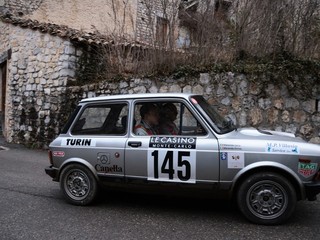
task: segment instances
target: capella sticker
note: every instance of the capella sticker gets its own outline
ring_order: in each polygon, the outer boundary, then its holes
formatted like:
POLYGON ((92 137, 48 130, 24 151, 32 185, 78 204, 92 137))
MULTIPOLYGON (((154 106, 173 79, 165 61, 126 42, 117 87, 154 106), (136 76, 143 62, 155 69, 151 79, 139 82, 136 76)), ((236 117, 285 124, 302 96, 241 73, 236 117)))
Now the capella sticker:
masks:
POLYGON ((317 169, 318 165, 317 163, 309 163, 299 162, 298 165, 298 173, 306 178, 307 178, 315 174, 317 169))
POLYGON ((122 167, 116 164, 112 164, 112 161, 115 160, 111 158, 111 154, 109 153, 98 153, 97 158, 97 162, 98 162, 95 166, 96 171, 99 172, 113 174, 122 173, 123 171, 122 167))

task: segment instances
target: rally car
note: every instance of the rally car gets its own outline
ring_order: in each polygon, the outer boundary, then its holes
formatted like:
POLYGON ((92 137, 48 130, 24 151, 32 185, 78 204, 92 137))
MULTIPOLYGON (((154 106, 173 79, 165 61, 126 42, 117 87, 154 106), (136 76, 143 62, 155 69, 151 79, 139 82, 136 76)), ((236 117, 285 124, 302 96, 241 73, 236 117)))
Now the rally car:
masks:
POLYGON ((155 94, 140 94, 107 96, 85 99, 80 102, 61 133, 50 145, 49 156, 51 165, 44 170, 55 181, 59 181, 61 189, 68 202, 77 205, 86 205, 93 202, 101 186, 148 188, 161 192, 164 188, 167 194, 183 191, 188 194, 199 192, 215 197, 234 199, 243 215, 252 222, 269 225, 283 223, 293 214, 297 200, 315 200, 320 190, 320 146, 308 143, 290 133, 244 128, 237 129, 230 119, 223 118, 201 95, 178 93, 159 93, 155 94), (166 129, 160 128, 170 126, 166 129))

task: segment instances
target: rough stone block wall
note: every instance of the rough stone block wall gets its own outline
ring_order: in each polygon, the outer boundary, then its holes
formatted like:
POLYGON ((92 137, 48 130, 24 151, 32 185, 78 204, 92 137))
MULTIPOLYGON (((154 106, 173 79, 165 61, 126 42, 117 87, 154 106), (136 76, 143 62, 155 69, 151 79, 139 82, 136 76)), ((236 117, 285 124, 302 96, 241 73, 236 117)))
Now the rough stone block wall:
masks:
POLYGON ((39 7, 43 0, 4 0, 4 7, 5 7, 11 11, 11 12, 16 14, 20 13, 24 14, 28 14, 39 8, 39 7))
MULTIPOLYGON (((0 44, 0 61, 1 59, 1 54, 6 54, 8 53, 4 53, 9 49, 9 41, 8 37, 9 33, 9 25, 4 23, 0 21, 0 44)), ((0 62, 1 64, 1 60, 0 62)))
POLYGON ((5 133, 7 140, 11 142, 24 143, 37 146, 55 136, 59 131, 61 127, 59 119, 62 117, 64 111, 63 107, 66 100, 66 89, 67 81, 74 78, 77 59, 77 54, 76 50, 70 42, 54 36, 10 25, 10 35, 8 36, 9 47, 12 52, 11 59, 8 60, 8 89, 6 111, 6 120, 5 133))
POLYGON ((199 78, 177 79, 170 78, 162 79, 131 79, 130 81, 110 82, 107 81, 88 85, 68 88, 70 103, 72 102, 74 107, 75 103, 83 98, 114 94, 154 93, 161 92, 182 92, 200 94, 205 96, 211 104, 215 105, 224 116, 228 116, 235 122, 238 127, 246 127, 251 126, 263 129, 268 129, 293 133, 303 138, 308 141, 320 144, 319 132, 320 120, 320 113, 316 109, 316 96, 320 86, 315 86, 308 99, 302 100, 292 95, 286 86, 282 84, 277 84, 270 82, 266 85, 261 83, 268 81, 267 76, 247 76, 230 72, 228 73, 216 74, 202 73, 199 78))
POLYGON ((155 24, 156 10, 160 10, 162 5, 158 2, 160 1, 152 0, 150 1, 138 1, 138 5, 136 28, 136 36, 138 41, 150 44, 152 44, 154 40, 154 34, 155 28, 154 30, 155 24))
POLYGON ((148 0, 138 1, 137 9, 136 32, 136 37, 138 41, 152 45, 155 43, 156 25, 156 17, 163 17, 169 20, 173 18, 172 13, 173 12, 172 5, 170 5, 170 1, 148 0), (164 3, 167 5, 165 7, 164 3))

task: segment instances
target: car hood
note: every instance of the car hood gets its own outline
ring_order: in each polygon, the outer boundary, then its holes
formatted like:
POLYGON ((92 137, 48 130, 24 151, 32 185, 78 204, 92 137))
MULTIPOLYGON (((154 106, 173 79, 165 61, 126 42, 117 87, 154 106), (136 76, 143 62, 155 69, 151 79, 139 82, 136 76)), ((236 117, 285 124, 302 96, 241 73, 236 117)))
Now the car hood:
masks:
POLYGON ((253 128, 240 128, 222 136, 218 139, 221 151, 243 151, 248 152, 252 151, 257 152, 266 153, 293 154, 297 154, 307 156, 320 156, 320 145, 309 143, 299 137, 296 137, 295 134, 282 132, 265 130, 260 130, 253 128))
POLYGON ((265 140, 280 141, 301 142, 305 142, 304 140, 299 137, 296 137, 293 133, 289 133, 277 131, 265 130, 261 130, 254 128, 241 128, 234 131, 232 132, 230 137, 236 139, 248 139, 265 140))

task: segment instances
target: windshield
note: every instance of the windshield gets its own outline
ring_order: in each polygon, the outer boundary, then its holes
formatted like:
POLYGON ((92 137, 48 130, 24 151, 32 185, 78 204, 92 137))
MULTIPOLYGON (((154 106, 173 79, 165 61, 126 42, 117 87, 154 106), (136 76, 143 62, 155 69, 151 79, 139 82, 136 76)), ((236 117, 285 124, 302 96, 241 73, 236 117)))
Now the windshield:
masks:
POLYGON ((192 96, 191 99, 192 104, 206 117, 208 121, 211 126, 217 133, 222 134, 230 132, 236 129, 231 119, 227 118, 225 118, 219 114, 217 110, 212 106, 201 96, 192 96))

